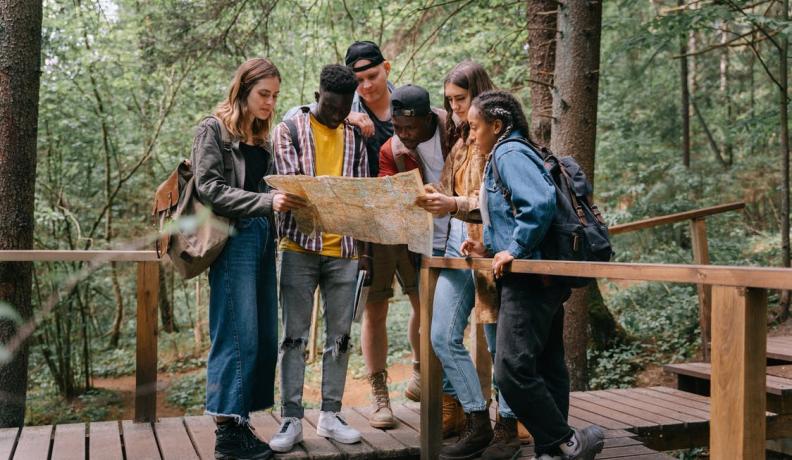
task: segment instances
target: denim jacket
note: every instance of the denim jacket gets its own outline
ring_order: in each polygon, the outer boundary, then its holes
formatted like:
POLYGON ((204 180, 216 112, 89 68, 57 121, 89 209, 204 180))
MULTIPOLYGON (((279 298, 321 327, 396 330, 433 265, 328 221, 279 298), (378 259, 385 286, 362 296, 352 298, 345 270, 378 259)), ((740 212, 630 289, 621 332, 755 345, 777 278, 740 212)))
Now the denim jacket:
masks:
MULTIPOLYGON (((515 142, 507 142, 497 147, 491 155, 485 168, 484 179, 484 187, 486 191, 486 206, 489 218, 484 230, 484 242, 487 249, 491 254, 506 250, 517 259, 537 259, 542 257, 537 246, 543 239, 553 219, 556 209, 555 188, 539 154, 521 143, 515 142), (493 172, 493 158, 497 165, 500 178, 500 184, 496 182, 493 172), (501 184, 511 192, 511 200, 507 201, 501 188, 501 184)), ((509 138, 522 137, 520 133, 515 131, 510 134, 509 138)))

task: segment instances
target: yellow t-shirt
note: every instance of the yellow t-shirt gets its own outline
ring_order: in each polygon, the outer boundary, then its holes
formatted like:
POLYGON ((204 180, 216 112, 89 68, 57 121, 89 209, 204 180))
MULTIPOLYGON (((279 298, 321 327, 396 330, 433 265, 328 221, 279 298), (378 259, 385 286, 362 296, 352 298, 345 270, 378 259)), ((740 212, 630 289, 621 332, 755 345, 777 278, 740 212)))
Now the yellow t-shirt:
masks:
MULTIPOLYGON (((337 128, 332 129, 322 124, 310 113, 310 123, 315 145, 315 176, 343 176, 344 143, 344 125, 340 124, 337 128)), ((322 233, 322 249, 320 254, 324 256, 342 257, 341 244, 342 236, 337 234, 322 233)), ((289 250, 299 252, 309 252, 290 239, 282 238, 280 245, 281 250, 289 250)))

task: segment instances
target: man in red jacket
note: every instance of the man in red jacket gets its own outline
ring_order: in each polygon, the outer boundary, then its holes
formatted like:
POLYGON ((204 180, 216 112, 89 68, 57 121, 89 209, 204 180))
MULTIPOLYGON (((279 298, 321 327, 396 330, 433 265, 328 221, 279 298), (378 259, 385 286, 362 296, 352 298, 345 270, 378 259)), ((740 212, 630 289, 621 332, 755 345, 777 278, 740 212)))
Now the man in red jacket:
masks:
MULTIPOLYGON (((389 428, 395 425, 388 397, 386 365, 387 351, 387 324, 388 300, 393 294, 392 286, 393 274, 396 273, 405 292, 410 298, 413 310, 408 326, 408 336, 413 352, 413 372, 405 392, 406 398, 420 402, 419 349, 419 323, 417 287, 417 263, 419 256, 409 254, 406 245, 387 246, 374 244, 373 270, 374 274, 369 294, 363 326, 363 344, 370 376, 376 407, 370 419, 371 425, 380 428, 389 428)), ((383 144, 379 153, 379 176, 388 176, 418 168, 425 183, 438 183, 449 149, 446 139, 445 127, 446 113, 441 109, 431 109, 428 91, 418 86, 404 85, 391 93, 391 110, 394 135, 383 144)), ((444 254, 448 224, 448 216, 435 218, 433 245, 435 256, 444 254)))

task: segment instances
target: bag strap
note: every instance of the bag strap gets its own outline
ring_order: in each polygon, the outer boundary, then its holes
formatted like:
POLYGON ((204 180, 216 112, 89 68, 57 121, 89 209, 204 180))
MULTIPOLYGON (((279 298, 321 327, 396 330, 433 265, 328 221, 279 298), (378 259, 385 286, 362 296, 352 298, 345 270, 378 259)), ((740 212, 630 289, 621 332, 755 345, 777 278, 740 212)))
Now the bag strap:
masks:
POLYGON ((353 158, 354 164, 359 164, 360 158, 360 152, 363 139, 361 134, 357 128, 353 128, 354 144, 354 156, 353 158))
POLYGON ((283 121, 286 125, 286 126, 289 131, 291 142, 296 152, 298 157, 299 157, 301 153, 301 149, 299 141, 297 124, 293 118, 291 118, 283 121))

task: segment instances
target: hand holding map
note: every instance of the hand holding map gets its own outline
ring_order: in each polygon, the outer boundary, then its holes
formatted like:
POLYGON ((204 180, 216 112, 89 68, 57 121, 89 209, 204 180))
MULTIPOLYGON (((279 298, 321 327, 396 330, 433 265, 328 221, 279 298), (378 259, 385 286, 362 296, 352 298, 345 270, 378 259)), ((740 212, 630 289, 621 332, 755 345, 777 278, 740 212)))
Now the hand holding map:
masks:
POLYGON ((425 194, 424 187, 417 169, 392 176, 376 178, 356 178, 329 176, 274 175, 264 178, 269 185, 280 191, 305 198, 310 203, 306 207, 292 211, 300 231, 308 235, 323 232, 347 235, 359 240, 382 244, 407 244, 410 251, 432 256, 432 234, 433 222, 431 214, 415 205, 416 198, 425 194))

